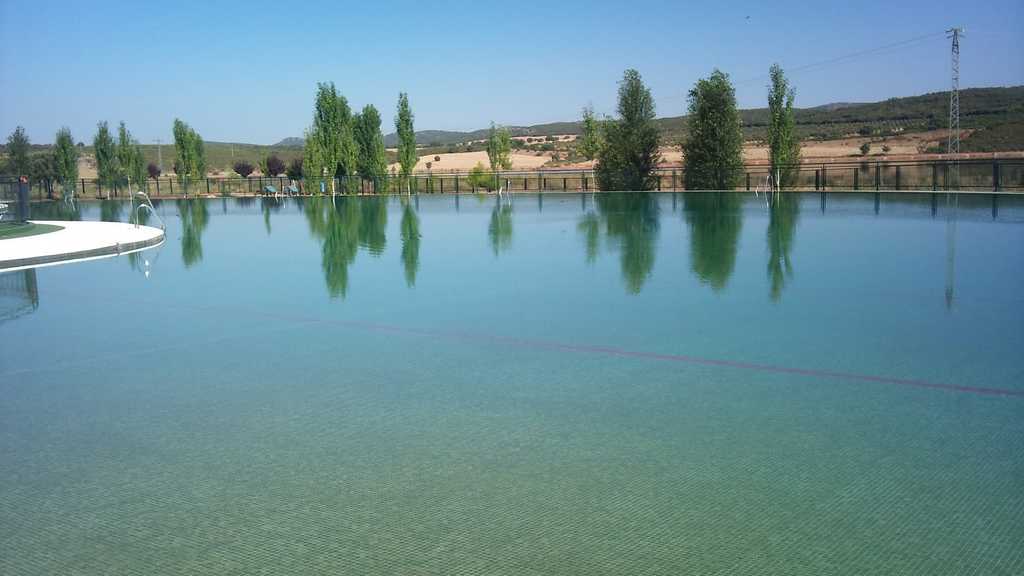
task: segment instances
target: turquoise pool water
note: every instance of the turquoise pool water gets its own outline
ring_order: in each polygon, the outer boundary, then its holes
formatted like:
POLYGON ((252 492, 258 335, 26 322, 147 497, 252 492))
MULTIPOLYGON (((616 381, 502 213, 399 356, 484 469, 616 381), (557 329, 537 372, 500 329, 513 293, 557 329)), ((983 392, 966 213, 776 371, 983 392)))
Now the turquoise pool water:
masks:
MULTIPOLYGON (((1022 574, 1024 563, 1024 197, 814 194, 786 196, 772 208, 751 194, 554 195, 513 197, 432 196, 404 199, 215 200, 159 203, 169 241, 161 248, 126 257, 0 275, 0 574, 22 574, 1022 574)), ((94 202, 72 211, 59 204, 35 207, 35 218, 127 219, 126 206, 94 202)))

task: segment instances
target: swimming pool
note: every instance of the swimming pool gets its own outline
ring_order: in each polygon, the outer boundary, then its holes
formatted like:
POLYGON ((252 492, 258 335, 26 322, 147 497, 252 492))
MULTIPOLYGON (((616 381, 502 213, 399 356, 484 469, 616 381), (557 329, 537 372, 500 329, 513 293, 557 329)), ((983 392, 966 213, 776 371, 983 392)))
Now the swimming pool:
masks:
MULTIPOLYGON (((836 193, 787 195, 773 205, 749 194, 522 194, 511 198, 442 195, 396 198, 223 199, 158 203, 168 241, 160 248, 125 257, 0 275, 0 574, 46 573, 669 574, 1021 574, 1024 568, 1024 198, 982 195, 836 193)), ((126 208, 108 203, 37 205, 35 218, 127 219, 126 208)))

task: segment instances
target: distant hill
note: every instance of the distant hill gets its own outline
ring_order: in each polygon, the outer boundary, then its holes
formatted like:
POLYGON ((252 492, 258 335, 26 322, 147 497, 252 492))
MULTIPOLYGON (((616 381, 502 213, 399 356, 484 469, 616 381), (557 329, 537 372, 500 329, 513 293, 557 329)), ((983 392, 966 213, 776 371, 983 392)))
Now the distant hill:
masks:
POLYGON ((299 137, 288 137, 272 145, 273 147, 282 148, 300 148, 304 147, 304 139, 299 137))
MULTIPOLYGON (((839 102, 795 110, 797 130, 800 137, 806 139, 834 139, 858 133, 882 135, 945 128, 948 115, 948 91, 917 96, 889 99, 881 102, 867 103, 839 102)), ((973 129, 1000 128, 1001 137, 992 141, 998 146, 1011 145, 1005 134, 1017 131, 1017 125, 1024 122, 1024 86, 1003 88, 974 88, 961 91, 962 127, 973 129), (1015 127, 1008 130, 1007 123, 1015 127)), ((488 128, 471 131, 424 130, 415 132, 418 146, 436 148, 486 139, 488 128)), ((512 136, 543 136, 581 133, 580 121, 569 121, 525 126, 508 126, 512 136)), ((767 108, 740 110, 745 138, 757 140, 765 136, 769 118, 767 108)), ((665 138, 678 141, 685 133, 686 116, 661 117, 656 121, 665 138)), ((274 146, 293 147, 302 145, 302 138, 287 138, 274 146)), ((397 147, 397 134, 391 133, 385 136, 385 147, 397 147)), ((1024 133, 1019 142, 1014 149, 1024 149, 1024 133)), ((974 141, 979 145, 983 138, 974 141)))

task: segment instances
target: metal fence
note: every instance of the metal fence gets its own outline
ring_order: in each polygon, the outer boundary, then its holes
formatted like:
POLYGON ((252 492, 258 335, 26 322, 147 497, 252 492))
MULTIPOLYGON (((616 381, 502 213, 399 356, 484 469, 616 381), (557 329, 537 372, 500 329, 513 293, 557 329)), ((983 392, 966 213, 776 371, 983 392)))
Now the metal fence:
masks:
MULTIPOLYGON (((476 193, 498 190, 519 192, 600 191, 593 169, 545 169, 541 170, 473 173, 419 173, 407 178, 390 175, 372 178, 350 177, 321 180, 292 181, 285 177, 209 178, 192 181, 174 178, 149 179, 140 184, 133 183, 132 188, 144 190, 152 197, 220 196, 249 196, 275 193, 308 195, 322 193, 364 194, 425 193, 476 193)), ((786 188, 798 191, 971 191, 1024 192, 1024 159, 972 160, 954 161, 856 161, 815 164, 806 163, 793 167, 793 183, 786 188)), ((95 179, 79 179, 73 187, 75 197, 89 199, 126 198, 129 190, 126 182, 106 185, 95 179)), ((681 168, 661 168, 656 170, 653 189, 660 191, 685 191, 685 174, 681 168)), ((764 185, 771 169, 766 165, 746 165, 736 176, 739 183, 735 190, 753 190, 764 185)), ((62 186, 44 179, 30 183, 32 200, 62 198, 62 186)), ((15 185, 15 181, 0 180, 0 198, 15 185)))

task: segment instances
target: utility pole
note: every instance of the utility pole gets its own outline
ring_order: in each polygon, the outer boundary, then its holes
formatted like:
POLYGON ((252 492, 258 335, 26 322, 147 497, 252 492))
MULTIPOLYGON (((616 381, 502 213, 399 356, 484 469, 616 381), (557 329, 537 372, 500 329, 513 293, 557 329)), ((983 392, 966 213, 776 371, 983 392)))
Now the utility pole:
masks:
MULTIPOLYGON (((960 116, 959 93, 959 75, 960 37, 965 30, 961 27, 955 27, 947 30, 948 37, 952 40, 952 79, 950 97, 949 120, 949 130, 947 146, 947 154, 955 155, 960 153, 960 116)), ((959 187, 959 166, 955 156, 953 160, 954 176, 954 182, 957 188, 959 187)))
POLYGON ((161 172, 163 172, 162 155, 162 143, 161 139, 156 139, 155 142, 157 146, 158 154, 158 165, 161 172))

